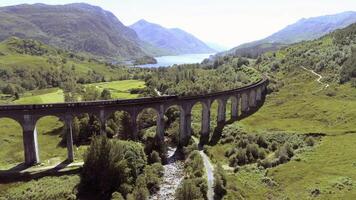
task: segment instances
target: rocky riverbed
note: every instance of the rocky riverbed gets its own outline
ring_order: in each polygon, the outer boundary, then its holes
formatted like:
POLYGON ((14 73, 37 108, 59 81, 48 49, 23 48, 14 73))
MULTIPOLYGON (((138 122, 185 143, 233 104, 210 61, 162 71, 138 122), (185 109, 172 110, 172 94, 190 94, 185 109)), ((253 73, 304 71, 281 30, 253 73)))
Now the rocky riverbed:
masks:
POLYGON ((163 166, 164 168, 164 174, 161 185, 160 190, 155 194, 150 197, 150 200, 174 200, 175 198, 175 192, 183 178, 184 178, 184 165, 183 161, 177 160, 175 155, 176 148, 173 148, 169 147, 168 150, 168 159, 167 164, 163 166))

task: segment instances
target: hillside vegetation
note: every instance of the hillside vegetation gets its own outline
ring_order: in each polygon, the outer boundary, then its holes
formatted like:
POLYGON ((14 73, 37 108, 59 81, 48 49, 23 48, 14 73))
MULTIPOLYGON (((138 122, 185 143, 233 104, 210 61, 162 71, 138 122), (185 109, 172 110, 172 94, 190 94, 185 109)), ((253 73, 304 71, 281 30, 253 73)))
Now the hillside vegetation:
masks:
POLYGON ((356 195, 354 165, 355 156, 354 151, 356 132, 356 99, 354 51, 356 26, 352 25, 314 41, 304 42, 289 46, 278 51, 264 54, 255 61, 254 66, 265 73, 270 77, 269 94, 263 107, 252 116, 224 128, 222 138, 218 145, 206 148, 211 158, 223 166, 227 171, 227 192, 226 199, 309 199, 313 198, 324 199, 350 199, 356 195), (301 66, 314 70, 323 75, 322 84, 317 81, 318 77, 309 71, 302 69, 301 66), (248 144, 246 151, 240 149, 244 143, 248 144), (280 146, 281 140, 284 144, 289 143, 290 147, 280 146), (260 136, 264 138, 266 142, 261 142, 260 136), (276 147, 277 152, 271 152, 276 147), (324 67, 319 68, 322 62, 324 67))
POLYGON ((141 69, 132 69, 128 68, 101 62, 86 56, 82 56, 66 51, 49 46, 35 40, 26 40, 12 37, 0 43, 0 90, 5 94, 13 95, 17 93, 19 94, 29 90, 49 88, 59 87, 66 82, 74 82, 83 84, 107 81, 137 78, 141 69), (130 71, 137 70, 136 78, 130 71))

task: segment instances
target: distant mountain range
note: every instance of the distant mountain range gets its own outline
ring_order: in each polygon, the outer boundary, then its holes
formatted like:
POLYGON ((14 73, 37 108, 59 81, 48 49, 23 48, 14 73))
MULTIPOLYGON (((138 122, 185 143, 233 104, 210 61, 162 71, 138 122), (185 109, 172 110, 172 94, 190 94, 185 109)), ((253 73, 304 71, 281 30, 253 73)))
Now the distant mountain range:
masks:
POLYGON ((47 44, 75 52, 88 53, 92 55, 120 60, 134 59, 163 53, 164 52, 140 40, 135 31, 122 24, 111 12, 103 10, 102 8, 82 3, 62 5, 55 5, 35 4, 31 5, 25 4, 0 8, 0 42, 12 36, 22 38, 38 40, 47 44))
POLYGON ((305 19, 304 18, 293 24, 292 24, 264 39, 248 43, 243 44, 228 51, 217 55, 226 55, 231 54, 244 56, 251 57, 255 57, 260 54, 267 51, 275 50, 288 44, 296 43, 302 41, 307 40, 311 40, 316 39, 329 33, 337 29, 344 28, 356 22, 356 12, 350 11, 333 15, 329 15, 316 17, 305 19), (270 48, 263 48, 267 46, 270 48))
POLYGON ((138 35, 140 39, 156 47, 167 51, 173 54, 182 54, 205 53, 210 53, 217 51, 213 49, 206 44, 194 36, 180 29, 176 28, 169 29, 161 26, 157 24, 151 23, 144 20, 141 20, 130 26, 134 30, 135 30, 138 35))

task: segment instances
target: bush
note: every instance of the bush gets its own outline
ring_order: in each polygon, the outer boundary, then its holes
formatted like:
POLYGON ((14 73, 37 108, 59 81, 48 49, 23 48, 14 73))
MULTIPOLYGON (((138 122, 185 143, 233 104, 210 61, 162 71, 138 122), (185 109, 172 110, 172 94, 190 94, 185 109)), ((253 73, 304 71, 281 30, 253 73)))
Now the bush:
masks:
POLYGON ((199 189, 195 184, 193 180, 189 179, 185 180, 183 180, 180 186, 177 190, 175 195, 177 200, 202 200, 204 199, 199 189))
POLYGON ((149 191, 147 190, 146 183, 146 178, 145 176, 141 174, 137 179, 136 184, 136 186, 132 194, 135 200, 147 200, 149 196, 149 191))
POLYGON ((308 137, 305 142, 307 142, 305 143, 309 146, 314 146, 315 142, 313 138, 312 137, 308 137))
POLYGON ((159 153, 156 151, 152 151, 152 152, 149 157, 149 163, 161 163, 161 159, 159 153))
POLYGON ((99 195, 103 198, 108 198, 115 190, 126 196, 132 189, 136 179, 142 172, 146 164, 146 158, 141 145, 137 143, 128 141, 122 141, 118 140, 112 141, 105 137, 101 136, 93 139, 90 146, 84 156, 84 166, 81 174, 80 191, 90 191, 99 195))
POLYGON ((259 148, 257 144, 249 144, 248 146, 247 144, 247 149, 246 151, 247 155, 252 155, 255 160, 257 160, 259 157, 259 148))
POLYGON ((144 170, 144 172, 146 180, 146 185, 150 193, 151 194, 152 194, 158 191, 160 186, 161 178, 159 178, 163 176, 163 170, 164 172, 163 166, 159 163, 154 163, 156 164, 146 166, 146 167, 144 170))
POLYGON ((120 194, 122 193, 116 192, 114 192, 111 197, 111 200, 125 200, 125 198, 120 194))
POLYGON ((256 142, 260 147, 264 148, 268 148, 268 143, 262 135, 259 135, 256 142))
POLYGON ((214 177, 214 198, 215 200, 219 200, 223 198, 227 191, 226 190, 226 184, 227 184, 225 172, 223 168, 222 168, 220 164, 218 164, 215 170, 214 177))

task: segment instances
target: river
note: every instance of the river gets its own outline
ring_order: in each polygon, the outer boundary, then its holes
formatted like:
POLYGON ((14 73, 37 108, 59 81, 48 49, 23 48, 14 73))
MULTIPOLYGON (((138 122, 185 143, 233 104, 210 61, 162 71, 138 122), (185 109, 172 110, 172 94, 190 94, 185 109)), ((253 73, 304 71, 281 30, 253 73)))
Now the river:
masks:
POLYGON ((150 197, 150 200, 174 200, 175 198, 175 192, 183 178, 184 178, 184 161, 178 160, 176 159, 174 153, 175 155, 176 148, 168 147, 168 159, 167 164, 164 165, 164 174, 162 179, 163 179, 162 183, 161 183, 159 191, 150 197))
POLYGON ((175 64, 189 64, 200 63, 205 59, 210 57, 208 56, 214 55, 212 54, 183 54, 185 55, 168 56, 156 57, 155 59, 157 60, 157 64, 149 64, 137 66, 140 67, 146 68, 161 67, 167 67, 171 66, 175 64))

